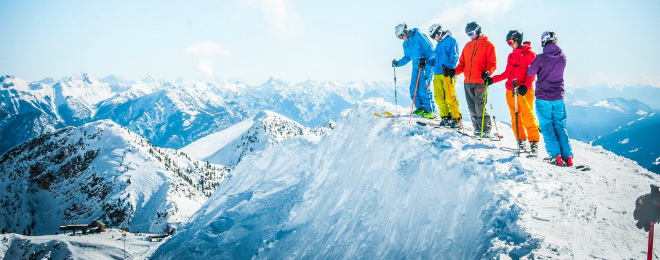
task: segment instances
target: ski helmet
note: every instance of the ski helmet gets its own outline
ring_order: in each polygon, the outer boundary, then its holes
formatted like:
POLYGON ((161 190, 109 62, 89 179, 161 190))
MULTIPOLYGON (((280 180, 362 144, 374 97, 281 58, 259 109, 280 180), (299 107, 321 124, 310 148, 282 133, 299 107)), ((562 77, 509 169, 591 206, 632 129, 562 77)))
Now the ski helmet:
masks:
POLYGON ((506 39, 508 44, 511 45, 514 43, 522 44, 523 37, 523 33, 517 30, 510 30, 507 35, 506 39))
POLYGON ((557 40, 554 32, 550 31, 545 31, 542 35, 541 39, 542 47, 545 47, 547 44, 552 43, 556 43, 556 39, 557 40))
POLYGON ((438 24, 434 24, 430 27, 429 32, 429 34, 432 39, 433 39, 437 36, 441 37, 444 33, 442 26, 443 25, 438 24))
POLYGON ((398 25, 397 25, 395 29, 395 34, 399 39, 403 39, 403 36, 408 36, 408 31, 406 23, 402 23, 398 25))
POLYGON ((481 26, 475 21, 468 23, 465 29, 466 35, 467 33, 469 37, 473 37, 469 35, 472 33, 479 34, 481 33, 481 26))

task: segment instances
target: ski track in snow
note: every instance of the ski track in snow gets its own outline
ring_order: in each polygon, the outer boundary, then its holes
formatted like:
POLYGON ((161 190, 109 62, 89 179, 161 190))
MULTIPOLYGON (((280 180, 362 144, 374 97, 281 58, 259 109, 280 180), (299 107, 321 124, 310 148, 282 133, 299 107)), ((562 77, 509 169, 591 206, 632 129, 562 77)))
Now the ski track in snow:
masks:
MULTIPOLYGON (((572 140, 576 164, 587 164, 593 169, 587 172, 546 164, 536 159, 515 156, 510 150, 516 146, 510 128, 500 123, 500 133, 506 136, 502 141, 479 141, 446 129, 437 129, 408 123, 408 118, 386 119, 373 117, 374 112, 395 111, 395 107, 379 99, 360 103, 356 108, 342 114, 334 130, 318 141, 293 138, 240 163, 215 193, 178 233, 156 251, 152 259, 206 258, 215 259, 400 259, 638 259, 645 256, 647 234, 636 228, 632 216, 635 198, 648 192, 649 184, 658 183, 660 178, 631 161, 599 148, 572 140)), ((539 159, 546 155, 542 144, 539 159)))

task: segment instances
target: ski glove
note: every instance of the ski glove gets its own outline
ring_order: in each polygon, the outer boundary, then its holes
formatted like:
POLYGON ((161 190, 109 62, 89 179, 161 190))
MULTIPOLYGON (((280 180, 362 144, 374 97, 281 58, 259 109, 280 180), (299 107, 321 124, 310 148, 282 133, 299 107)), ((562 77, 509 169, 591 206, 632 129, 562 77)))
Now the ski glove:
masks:
POLYGON ((481 76, 483 81, 484 81, 484 83, 488 85, 492 85, 493 84, 493 80, 492 77, 489 76, 489 72, 488 71, 484 71, 481 76))
POLYGON ((398 60, 394 59, 392 61, 392 67, 397 67, 398 65, 398 60))
POLYGON ((454 77, 456 72, 456 70, 454 69, 448 68, 444 65, 442 65, 443 67, 443 73, 445 77, 454 77))
POLYGON ((637 220, 636 226, 640 229, 644 228, 643 229, 648 232, 650 228, 650 222, 656 222, 660 221, 660 193, 657 186, 651 185, 652 189, 652 193, 648 193, 641 196, 636 200, 635 207, 633 214, 634 219, 637 220))
POLYGON ((517 91, 518 95, 523 96, 527 93, 528 89, 525 85, 521 85, 517 87, 518 89, 517 91))
POLYGON ((426 64, 426 62, 425 58, 421 57, 423 58, 420 58, 419 62, 419 66, 420 68, 424 68, 426 64))

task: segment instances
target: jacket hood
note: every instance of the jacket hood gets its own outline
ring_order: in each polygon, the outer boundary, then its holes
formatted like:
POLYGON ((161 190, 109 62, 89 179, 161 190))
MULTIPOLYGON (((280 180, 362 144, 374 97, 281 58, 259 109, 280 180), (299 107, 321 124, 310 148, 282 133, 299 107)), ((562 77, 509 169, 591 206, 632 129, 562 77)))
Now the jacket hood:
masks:
POLYGON ((543 49, 543 53, 549 56, 554 57, 562 56, 563 52, 557 45, 557 44, 552 43, 554 44, 549 44, 544 47, 543 49))
POLYGON ((419 30, 417 29, 419 28, 414 28, 410 30, 409 38, 416 34, 419 30))
POLYGON ((489 38, 485 35, 483 35, 474 40, 475 41, 483 41, 481 40, 487 41, 488 39, 489 38))
POLYGON ((445 34, 442 36, 441 40, 442 40, 448 37, 452 36, 452 35, 451 31, 447 30, 445 34))
POLYGON ((517 52, 528 53, 531 51, 531 43, 529 41, 525 41, 524 43, 523 41, 522 47, 512 50, 517 53, 517 52))

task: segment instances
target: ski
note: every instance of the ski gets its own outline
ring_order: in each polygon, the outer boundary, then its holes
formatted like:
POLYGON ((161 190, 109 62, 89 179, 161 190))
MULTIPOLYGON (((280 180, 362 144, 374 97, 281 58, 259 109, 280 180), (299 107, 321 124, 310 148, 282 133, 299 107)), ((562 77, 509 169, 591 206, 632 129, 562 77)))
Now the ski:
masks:
POLYGON ((501 139, 499 139, 496 137, 482 138, 478 135, 471 135, 469 136, 476 140, 480 140, 497 141, 501 141, 501 139))
MULTIPOLYGON (((501 147, 500 150, 505 151, 516 153, 518 152, 518 149, 516 149, 508 147, 501 147)), ((523 153, 530 153, 530 150, 524 149, 525 150, 520 150, 521 155, 523 153)))
MULTIPOLYGON (((451 128, 443 126, 438 125, 436 124, 419 121, 416 121, 416 125, 417 124, 421 126, 428 126, 433 128, 444 129, 453 130, 458 128, 451 128)), ((473 137, 469 135, 458 130, 455 130, 455 132, 464 136, 473 137)))
POLYGON ((565 163, 561 165, 552 164, 547 162, 547 158, 542 160, 544 161, 543 162, 560 167, 572 168, 577 170, 580 171, 591 171, 591 168, 587 165, 577 165, 569 166, 565 163))
POLYGON ((576 165, 578 166, 574 166, 574 168, 579 170, 582 171, 589 171, 592 169, 589 166, 585 165, 576 165))
POLYGON ((395 116, 383 115, 377 114, 379 113, 374 113, 374 116, 382 118, 396 118, 395 116))

